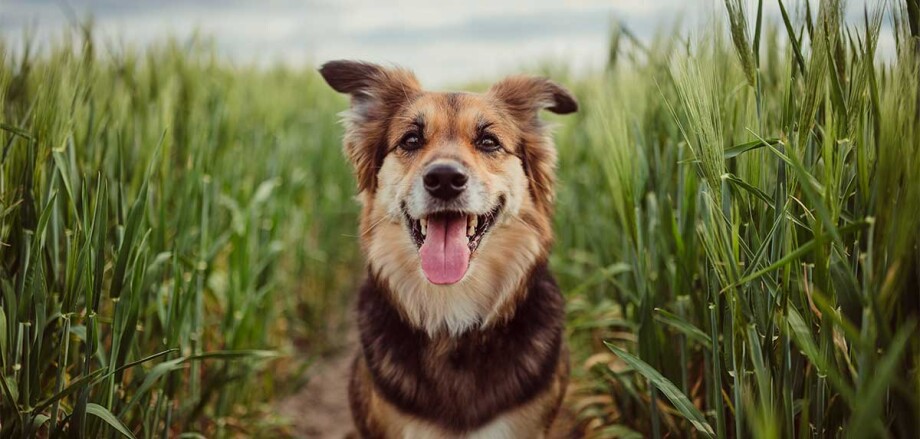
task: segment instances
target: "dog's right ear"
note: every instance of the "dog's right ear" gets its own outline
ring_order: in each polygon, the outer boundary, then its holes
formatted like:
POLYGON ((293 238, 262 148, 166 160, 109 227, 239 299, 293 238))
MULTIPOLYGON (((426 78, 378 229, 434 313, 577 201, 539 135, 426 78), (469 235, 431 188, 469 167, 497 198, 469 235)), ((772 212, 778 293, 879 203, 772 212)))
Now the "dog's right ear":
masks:
POLYGON ((326 62, 318 71, 335 91, 351 95, 351 111, 346 114, 346 133, 344 145, 346 154, 356 169, 360 191, 376 189, 376 173, 381 166, 387 150, 386 140, 387 122, 398 110, 421 92, 421 87, 412 72, 396 68, 385 68, 375 64, 346 60, 326 62))
POLYGON ((325 63, 318 71, 334 90, 352 96, 352 109, 361 112, 371 112, 360 116, 379 116, 376 111, 385 110, 394 104, 399 105, 420 91, 420 87, 416 78, 411 72, 396 68, 389 69, 375 64, 358 61, 346 60, 338 60, 325 63))
POLYGON ((328 84, 338 92, 347 94, 360 93, 373 86, 375 79, 382 75, 383 69, 377 65, 358 61, 342 60, 326 62, 319 70, 319 71, 328 84))

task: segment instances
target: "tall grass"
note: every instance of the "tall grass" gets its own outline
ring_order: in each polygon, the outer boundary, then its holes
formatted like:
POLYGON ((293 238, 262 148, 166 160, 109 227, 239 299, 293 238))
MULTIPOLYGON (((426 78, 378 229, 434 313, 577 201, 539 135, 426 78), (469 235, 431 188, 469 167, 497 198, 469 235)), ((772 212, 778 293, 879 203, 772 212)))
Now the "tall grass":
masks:
MULTIPOLYGON (((602 74, 566 80, 563 67, 549 64, 547 73, 573 87, 585 111, 559 121, 560 181, 556 221, 557 243, 551 264, 568 296, 569 336, 574 356, 573 405, 590 437, 910 437, 920 430, 920 338, 916 337, 920 305, 920 3, 908 0, 865 11, 860 22, 846 22, 840 2, 781 2, 782 22, 765 20, 761 3, 726 0, 725 14, 694 38, 675 28, 642 43, 623 25, 612 36, 609 67, 602 74), (877 53, 881 34, 895 35, 897 55, 884 61, 877 53)), ((355 222, 354 182, 342 154, 336 113, 348 105, 309 70, 255 69, 230 65, 199 40, 164 44, 141 52, 118 46, 98 47, 85 29, 41 51, 0 50, 0 436, 165 437, 275 435, 289 433, 272 413, 272 402, 309 377, 306 357, 336 347, 351 286, 361 277, 355 222)))
POLYGON ((349 200, 353 182, 336 145, 340 135, 335 113, 342 103, 314 75, 282 70, 259 71, 220 63, 203 42, 171 43, 140 53, 128 48, 96 47, 88 33, 67 36, 42 55, 0 47, 0 161, 0 402, 0 437, 63 435, 100 438, 116 432, 141 437, 172 437, 187 431, 210 436, 254 434, 277 423, 265 402, 291 383, 272 378, 303 362, 282 360, 302 351, 318 353, 328 344, 325 333, 341 320, 343 288, 351 284, 357 251, 353 238, 355 207, 349 200))
POLYGON ((920 136, 918 24, 915 1, 867 9, 860 23, 845 24, 842 3, 824 0, 815 11, 784 10, 784 23, 763 22, 760 1, 753 21, 741 1, 726 0, 725 31, 710 31, 688 44, 675 44, 676 37, 664 36, 648 47, 627 47, 616 59, 630 58, 584 88, 605 91, 574 127, 568 127, 561 146, 563 191, 557 225, 561 247, 556 260, 570 289, 573 343, 586 359, 579 406, 593 436, 808 437, 911 437, 920 431, 920 338, 916 337, 920 305, 920 136), (876 49, 886 19, 893 23, 899 48, 893 60, 881 62, 876 49))

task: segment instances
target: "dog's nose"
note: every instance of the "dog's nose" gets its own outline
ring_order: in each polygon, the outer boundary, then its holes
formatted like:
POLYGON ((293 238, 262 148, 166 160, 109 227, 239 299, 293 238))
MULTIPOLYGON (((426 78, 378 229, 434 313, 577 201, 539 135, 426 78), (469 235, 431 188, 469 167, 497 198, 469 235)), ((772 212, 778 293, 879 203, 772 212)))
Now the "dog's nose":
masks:
POLYGON ((465 171, 457 165, 441 163, 430 166, 426 171, 423 177, 423 181, 425 188, 429 194, 442 200, 450 200, 457 197, 465 188, 468 180, 468 177, 465 171))

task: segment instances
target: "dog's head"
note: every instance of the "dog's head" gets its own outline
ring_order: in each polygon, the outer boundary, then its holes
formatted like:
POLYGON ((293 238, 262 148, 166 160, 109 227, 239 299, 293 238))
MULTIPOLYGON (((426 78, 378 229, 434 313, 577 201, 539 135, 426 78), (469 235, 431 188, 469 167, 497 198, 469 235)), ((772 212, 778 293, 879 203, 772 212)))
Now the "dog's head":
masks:
POLYGON ((432 92, 422 90, 414 76, 408 71, 352 61, 336 61, 325 64, 319 72, 335 90, 351 95, 351 109, 346 115, 345 151, 356 171, 363 208, 361 237, 373 274, 389 283, 408 317, 431 332, 444 325, 454 332, 488 320, 538 260, 546 257, 551 241, 551 217, 554 192, 555 148, 538 114, 542 108, 563 115, 577 110, 577 102, 567 90, 545 78, 514 76, 499 82, 484 94, 432 92))

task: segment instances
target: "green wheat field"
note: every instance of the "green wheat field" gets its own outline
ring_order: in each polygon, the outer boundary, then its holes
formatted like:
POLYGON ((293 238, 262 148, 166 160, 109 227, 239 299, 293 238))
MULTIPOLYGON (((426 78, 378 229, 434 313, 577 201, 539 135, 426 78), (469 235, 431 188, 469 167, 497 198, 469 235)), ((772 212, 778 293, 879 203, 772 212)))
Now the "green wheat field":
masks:
MULTIPOLYGON (((760 7, 742 8, 742 0, 729 0, 707 29, 662 29, 652 41, 638 42, 624 26, 613 29, 606 70, 577 76, 555 62, 533 70, 570 86, 582 103, 581 113, 554 121, 560 158, 555 250, 550 264, 567 296, 573 377, 568 405, 589 437, 821 437, 916 437, 920 424, 920 0, 891 0, 846 21, 839 1, 785 5, 781 21, 765 20, 760 7), (876 52, 881 36, 895 39, 896 51, 885 58, 876 52)), ((363 274, 356 220, 355 181, 341 151, 339 115, 348 101, 331 90, 313 69, 241 67, 221 58, 208 40, 170 41, 144 49, 94 44, 91 26, 74 28, 46 49, 0 47, 0 437, 275 437, 294 434, 275 404, 310 380, 310 366, 343 345, 353 290, 363 274)))

